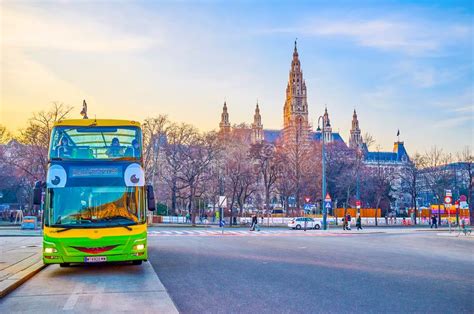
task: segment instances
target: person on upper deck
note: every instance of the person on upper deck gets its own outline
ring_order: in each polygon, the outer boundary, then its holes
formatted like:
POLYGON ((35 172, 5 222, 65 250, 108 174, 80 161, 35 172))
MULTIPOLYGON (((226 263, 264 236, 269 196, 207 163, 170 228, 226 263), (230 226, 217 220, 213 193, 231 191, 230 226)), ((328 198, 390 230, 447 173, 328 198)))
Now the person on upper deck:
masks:
POLYGON ((123 157, 122 148, 120 145, 119 139, 116 137, 115 136, 112 140, 110 147, 108 148, 106 153, 108 157, 123 157))
POLYGON ((138 140, 136 139, 134 139, 131 144, 132 144, 132 146, 127 148, 125 152, 125 156, 128 157, 140 157, 141 154, 138 140))

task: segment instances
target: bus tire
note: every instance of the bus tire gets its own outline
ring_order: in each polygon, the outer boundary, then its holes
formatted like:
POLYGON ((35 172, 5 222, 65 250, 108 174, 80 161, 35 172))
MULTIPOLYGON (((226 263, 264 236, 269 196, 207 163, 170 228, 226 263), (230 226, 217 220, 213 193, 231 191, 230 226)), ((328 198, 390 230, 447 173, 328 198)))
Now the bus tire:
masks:
POLYGON ((135 260, 131 262, 133 263, 131 264, 136 265, 141 265, 142 264, 142 260, 135 260))
POLYGON ((70 263, 60 263, 60 267, 69 267, 70 265, 70 263))

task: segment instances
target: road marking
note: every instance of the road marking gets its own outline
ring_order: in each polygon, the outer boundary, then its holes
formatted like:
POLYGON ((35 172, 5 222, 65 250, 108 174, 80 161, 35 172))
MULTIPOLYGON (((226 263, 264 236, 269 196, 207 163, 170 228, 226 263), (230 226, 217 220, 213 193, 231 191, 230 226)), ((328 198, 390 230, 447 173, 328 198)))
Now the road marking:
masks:
POLYGON ((73 310, 79 298, 80 294, 82 291, 84 284, 82 283, 76 283, 76 284, 72 293, 71 293, 66 301, 65 305, 63 306, 63 310, 73 310))
POLYGON ((102 283, 98 285, 96 290, 93 295, 92 301, 90 306, 92 310, 93 309, 98 310, 102 308, 102 293, 104 293, 105 289, 105 285, 102 283))

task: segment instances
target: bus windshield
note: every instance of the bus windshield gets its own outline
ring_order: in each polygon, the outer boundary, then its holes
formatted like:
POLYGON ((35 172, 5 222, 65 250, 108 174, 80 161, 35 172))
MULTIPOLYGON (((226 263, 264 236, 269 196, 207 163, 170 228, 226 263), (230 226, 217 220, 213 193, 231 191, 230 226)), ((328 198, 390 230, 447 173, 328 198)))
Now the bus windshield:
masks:
POLYGON ((145 222, 145 214, 143 210, 144 206, 144 191, 142 187, 122 187, 118 186, 110 187, 80 187, 69 187, 48 189, 47 201, 46 204, 48 213, 45 222, 47 226, 62 227, 78 227, 83 228, 91 227, 95 228, 100 227, 127 226, 145 222))
POLYGON ((120 126, 60 126, 54 128, 51 138, 49 158, 54 159, 119 159, 123 158, 128 159, 137 159, 141 158, 142 149, 141 134, 140 128, 136 127, 120 126))

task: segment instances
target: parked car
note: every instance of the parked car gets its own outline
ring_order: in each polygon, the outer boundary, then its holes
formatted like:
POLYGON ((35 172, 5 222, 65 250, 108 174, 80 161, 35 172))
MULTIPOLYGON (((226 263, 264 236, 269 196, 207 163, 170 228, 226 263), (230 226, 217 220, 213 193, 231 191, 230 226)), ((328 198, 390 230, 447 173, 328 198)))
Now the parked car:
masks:
POLYGON ((21 225, 21 229, 36 229, 37 227, 37 217, 35 216, 24 216, 21 225))
POLYGON ((309 229, 321 229, 321 222, 312 218, 306 217, 296 217, 298 218, 294 218, 288 223, 288 227, 292 229, 301 229, 305 227, 305 222, 306 224, 306 228, 309 229))

